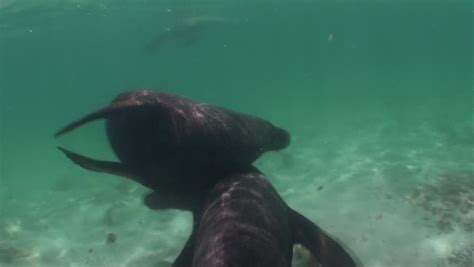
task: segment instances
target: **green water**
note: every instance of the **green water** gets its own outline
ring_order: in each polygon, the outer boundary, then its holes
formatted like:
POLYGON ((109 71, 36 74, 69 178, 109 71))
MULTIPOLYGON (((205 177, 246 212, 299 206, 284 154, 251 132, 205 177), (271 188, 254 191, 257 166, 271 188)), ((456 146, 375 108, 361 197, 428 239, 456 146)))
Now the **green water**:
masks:
POLYGON ((0 266, 157 266, 169 266, 179 252, 189 234, 191 218, 188 213, 175 211, 151 212, 140 201, 146 189, 120 178, 84 171, 70 162, 54 148, 59 143, 78 152, 98 158, 113 159, 101 122, 94 123, 58 140, 53 140, 53 133, 68 122, 105 104, 120 92, 138 87, 153 87, 263 117, 292 132, 292 144, 284 151, 265 155, 256 163, 291 206, 337 237, 359 257, 366 267, 474 266, 474 169, 473 64, 473 9, 471 1, 198 1, 92 1, 82 0, 52 1, 2 0, 0 9, 0 266), (223 17, 224 22, 213 23, 198 34, 196 43, 169 42, 150 53, 145 48, 150 41, 183 19, 196 16, 223 17), (105 244, 106 235, 112 232, 118 236, 115 244, 105 244))

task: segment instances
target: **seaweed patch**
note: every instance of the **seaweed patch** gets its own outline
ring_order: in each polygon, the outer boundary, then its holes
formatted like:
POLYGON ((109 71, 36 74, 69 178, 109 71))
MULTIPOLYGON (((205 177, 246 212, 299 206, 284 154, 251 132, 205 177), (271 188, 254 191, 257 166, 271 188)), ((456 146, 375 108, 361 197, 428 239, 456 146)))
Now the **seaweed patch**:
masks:
POLYGON ((434 183, 425 183, 421 184, 410 193, 407 198, 411 203, 423 209, 428 214, 427 220, 434 218, 433 226, 437 228, 441 233, 447 233, 452 231, 457 227, 469 232, 474 231, 474 174, 471 170, 464 172, 443 172, 434 183))

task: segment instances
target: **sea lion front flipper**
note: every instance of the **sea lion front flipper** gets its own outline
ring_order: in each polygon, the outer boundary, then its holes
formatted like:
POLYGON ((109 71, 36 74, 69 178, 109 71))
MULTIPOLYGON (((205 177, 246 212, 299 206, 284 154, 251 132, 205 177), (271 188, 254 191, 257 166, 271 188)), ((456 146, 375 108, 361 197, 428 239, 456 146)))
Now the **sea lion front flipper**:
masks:
POLYGON ((88 114, 77 120, 76 120, 65 126, 56 132, 54 136, 57 138, 58 137, 66 133, 71 131, 76 128, 88 122, 90 122, 98 119, 105 118, 112 113, 113 109, 110 107, 106 107, 101 109, 94 112, 88 114))
POLYGON ((189 237, 180 253, 173 263, 171 267, 191 267, 193 260, 197 233, 200 221, 201 220, 199 208, 201 205, 202 200, 198 197, 194 196, 184 196, 178 197, 171 193, 157 190, 155 190, 145 196, 144 202, 147 207, 154 210, 161 209, 178 209, 192 211, 193 217, 193 224, 192 231, 189 237))
POLYGON ((192 232, 185 245, 178 256, 174 262, 173 261, 172 267, 191 267, 192 265, 193 258, 194 254, 194 247, 195 245, 197 228, 193 227, 193 228, 192 232))
POLYGON ((193 262, 194 253, 196 244, 196 239, 200 221, 201 221, 201 215, 195 210, 192 211, 193 217, 193 226, 192 231, 185 245, 176 259, 173 264, 172 267, 191 267, 193 262))
POLYGON ((193 258, 197 232, 200 220, 198 213, 192 208, 194 204, 190 204, 189 200, 190 201, 195 202, 199 200, 190 198, 188 199, 179 198, 172 194, 166 192, 160 191, 155 190, 147 194, 144 198, 144 202, 147 207, 154 210, 165 209, 174 209, 191 210, 193 214, 193 226, 191 234, 185 244, 185 245, 176 259, 173 263, 171 267, 191 267, 192 265, 193 258))
POLYGON ((131 179, 139 182, 137 175, 133 173, 122 164, 118 162, 103 161, 92 159, 60 147, 57 148, 61 151, 74 163, 85 169, 96 172, 99 172, 111 174, 131 179))
MULTIPOLYGON (((144 198, 144 203, 148 208, 153 210, 170 209, 174 209, 189 210, 187 204, 183 204, 183 200, 170 193, 155 190, 147 194, 144 198)), ((197 222, 195 218, 193 218, 193 227, 192 232, 185 245, 178 256, 170 267, 191 267, 194 253, 195 238, 197 230, 197 222)))
POLYGON ((348 250, 341 245, 336 239, 330 236, 308 219, 299 213, 290 208, 289 214, 294 234, 294 243, 300 243, 308 249, 317 259, 320 264, 324 267, 361 267, 362 265, 354 257, 349 254, 348 250))

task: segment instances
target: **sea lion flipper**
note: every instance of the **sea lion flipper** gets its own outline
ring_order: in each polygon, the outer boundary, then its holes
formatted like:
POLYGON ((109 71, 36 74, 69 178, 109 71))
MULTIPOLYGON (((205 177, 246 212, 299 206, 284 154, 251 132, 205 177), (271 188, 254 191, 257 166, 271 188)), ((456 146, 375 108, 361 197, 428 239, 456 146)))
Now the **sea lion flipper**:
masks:
POLYGON ((71 161, 83 168, 91 171, 107 173, 127 178, 137 181, 137 175, 133 173, 129 170, 122 164, 118 162, 104 161, 92 159, 60 147, 57 148, 64 153, 71 161))
POLYGON ((189 267, 193 265, 194 252, 196 248, 196 240, 199 227, 199 224, 201 219, 201 215, 195 208, 192 212, 193 218, 193 222, 192 231, 185 245, 176 259, 173 264, 172 267, 189 267))
POLYGON ((198 196, 190 195, 178 195, 172 192, 169 192, 164 190, 154 189, 155 190, 147 194, 144 198, 144 204, 150 209, 155 210, 168 209, 191 210, 195 209, 200 200, 198 196))
MULTIPOLYGON (((144 203, 148 208, 153 210, 168 209, 185 209, 189 210, 189 207, 183 207, 180 198, 178 198, 172 194, 166 192, 160 191, 155 190, 147 194, 144 198, 144 203)), ((198 227, 199 219, 195 216, 197 216, 193 211, 193 226, 191 234, 188 239, 185 245, 178 256, 173 263, 171 267, 191 267, 194 253, 195 240, 198 227)))
POLYGON ((123 101, 117 100, 116 102, 110 105, 88 114, 70 123, 59 130, 55 133, 54 137, 58 137, 75 129, 76 128, 81 126, 89 122, 100 119, 105 119, 110 117, 133 109, 140 108, 139 104, 133 103, 129 103, 132 101, 123 101))
POLYGON ((160 106, 157 96, 153 96, 153 91, 149 89, 140 89, 142 90, 137 90, 125 92, 120 94, 108 105, 98 110, 88 114, 79 119, 72 122, 61 129, 55 133, 55 137, 59 137, 59 136, 71 131, 76 128, 86 123, 99 119, 106 118, 136 109, 140 109, 144 107, 153 106, 153 107, 160 106))
POLYGON ((192 231, 192 232, 185 245, 178 256, 174 262, 173 261, 172 267, 187 267, 192 266, 192 262, 193 260, 195 243, 196 241, 197 227, 198 226, 194 225, 192 231))
POLYGON ((359 261, 349 254, 348 250, 339 242, 334 238, 330 236, 308 219, 294 210, 290 209, 290 219, 294 232, 294 243, 300 243, 308 249, 317 259, 323 267, 361 267, 359 261))
POLYGON ((71 131, 76 128, 84 124, 98 119, 104 118, 108 117, 106 116, 111 113, 112 109, 110 107, 106 107, 101 109, 94 112, 88 114, 77 120, 76 120, 65 126, 56 132, 54 136, 57 138, 58 137, 66 133, 71 131))
POLYGON ((143 200, 145 205, 146 206, 150 209, 154 210, 169 209, 178 209, 180 205, 177 203, 181 200, 174 195, 167 192, 164 192, 155 190, 151 192, 146 195, 145 196, 143 200))

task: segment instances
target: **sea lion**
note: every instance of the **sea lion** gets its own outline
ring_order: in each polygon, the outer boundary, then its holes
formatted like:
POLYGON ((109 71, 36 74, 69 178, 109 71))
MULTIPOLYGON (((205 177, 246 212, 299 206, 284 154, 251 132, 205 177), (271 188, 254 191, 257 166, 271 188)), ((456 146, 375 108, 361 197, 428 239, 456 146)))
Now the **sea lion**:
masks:
POLYGON ((106 120, 106 130, 109 142, 120 162, 100 161, 83 156, 59 147, 73 162, 88 170, 103 172, 130 178, 151 189, 169 192, 178 196, 191 195, 196 192, 201 192, 215 184, 216 180, 228 173, 238 170, 251 164, 266 151, 279 150, 287 147, 290 141, 290 136, 288 132, 259 117, 236 112, 228 109, 194 101, 185 97, 149 89, 140 89, 119 94, 110 105, 89 114, 69 124, 56 133, 56 138, 88 122, 102 118, 106 120))
POLYGON ((228 23, 230 21, 227 19, 222 17, 208 16, 197 16, 193 17, 184 18, 174 25, 166 28, 158 35, 149 42, 146 47, 146 51, 152 52, 161 48, 164 44, 172 42, 189 46, 197 42, 202 35, 204 30, 212 26, 228 23))
POLYGON ((351 255, 339 242, 302 215, 288 206, 267 179, 257 168, 251 166, 221 178, 216 185, 207 193, 201 202, 192 202, 184 200, 163 201, 167 194, 150 194, 146 202, 148 207, 155 209, 164 208, 163 203, 179 206, 192 209, 195 222, 192 233, 185 246, 172 266, 176 267, 287 267, 291 266, 294 244, 301 244, 308 249, 318 262, 313 265, 319 264, 324 267, 346 267, 361 266, 357 259, 351 255), (202 203, 200 207, 195 203, 202 203))

